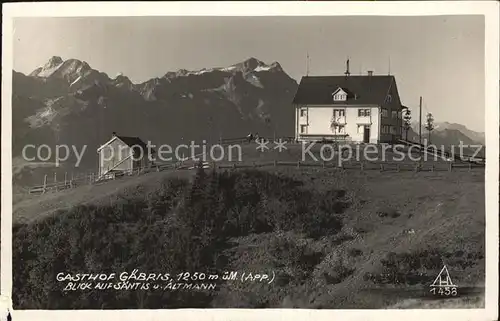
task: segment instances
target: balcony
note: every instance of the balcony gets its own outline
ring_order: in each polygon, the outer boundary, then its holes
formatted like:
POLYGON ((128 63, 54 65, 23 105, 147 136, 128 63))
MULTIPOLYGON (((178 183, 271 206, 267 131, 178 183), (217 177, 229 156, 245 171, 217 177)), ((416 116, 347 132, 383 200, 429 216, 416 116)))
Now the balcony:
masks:
POLYGON ((337 117, 332 117, 330 121, 330 123, 334 123, 334 122, 340 125, 344 125, 347 124, 346 117, 347 116, 335 116, 337 117))

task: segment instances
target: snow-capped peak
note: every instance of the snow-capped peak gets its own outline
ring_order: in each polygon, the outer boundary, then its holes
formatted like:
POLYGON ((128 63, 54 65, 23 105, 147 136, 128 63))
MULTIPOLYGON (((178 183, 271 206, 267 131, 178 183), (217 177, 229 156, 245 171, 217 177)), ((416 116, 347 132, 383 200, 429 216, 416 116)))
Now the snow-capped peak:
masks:
POLYGON ((258 67, 262 67, 267 65, 263 62, 255 58, 252 57, 242 62, 242 65, 250 70, 254 70, 258 67))
POLYGON ((268 67, 265 63, 255 58, 252 57, 240 63, 233 65, 234 66, 239 70, 245 73, 251 72, 258 68, 263 68, 268 67))
POLYGON ((258 66, 253 70, 257 72, 262 71, 268 71, 273 67, 269 66, 258 66))
POLYGON ((244 61, 227 67, 211 68, 204 68, 199 70, 193 71, 189 71, 185 69, 181 69, 176 72, 169 72, 163 77, 168 78, 179 76, 200 75, 216 71, 233 73, 236 72, 242 72, 246 74, 254 72, 260 72, 264 71, 277 70, 282 71, 281 65, 277 62, 273 62, 272 64, 268 65, 261 61, 255 58, 250 58, 244 61))
POLYGON ((42 67, 37 69, 34 73, 35 76, 42 77, 48 77, 51 75, 61 67, 64 62, 62 58, 58 56, 54 56, 49 59, 49 61, 42 67))
POLYGON ((255 58, 250 58, 242 62, 231 66, 230 68, 236 69, 239 71, 243 72, 244 74, 253 72, 272 71, 283 71, 279 63, 277 62, 273 62, 273 63, 269 65, 255 58))
POLYGON ((51 68, 55 67, 60 64, 63 63, 63 59, 61 57, 57 56, 54 56, 49 59, 49 61, 45 64, 44 68, 51 68))

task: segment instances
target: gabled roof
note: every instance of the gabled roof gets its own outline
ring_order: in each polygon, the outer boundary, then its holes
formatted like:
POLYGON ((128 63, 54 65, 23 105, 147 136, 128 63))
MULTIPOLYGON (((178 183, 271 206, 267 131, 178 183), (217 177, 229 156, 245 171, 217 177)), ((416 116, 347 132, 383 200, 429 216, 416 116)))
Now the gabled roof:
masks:
POLYGON ((388 75, 364 75, 362 76, 312 76, 302 77, 297 91, 293 101, 294 104, 316 104, 320 105, 329 104, 346 104, 350 105, 371 104, 379 105, 383 104, 391 86, 395 86, 395 80, 394 76, 388 75), (339 87, 348 93, 348 97, 347 101, 337 102, 333 101, 332 95, 339 87))
POLYGON ((118 136, 116 136, 116 137, 118 138, 130 147, 137 146, 145 147, 148 145, 142 141, 139 137, 118 136))
POLYGON ((342 89, 344 88, 339 87, 331 94, 334 95, 338 93, 338 92, 342 92, 347 94, 346 90, 342 89))
MULTIPOLYGON (((116 135, 110 140, 98 148, 98 152, 103 148, 108 145, 112 142, 117 139, 119 139, 123 142, 128 146, 130 147, 139 146, 144 150, 148 149, 147 148, 147 144, 145 143, 138 137, 120 136, 116 135)), ((155 153, 154 149, 152 148, 150 149, 152 153, 155 153)))

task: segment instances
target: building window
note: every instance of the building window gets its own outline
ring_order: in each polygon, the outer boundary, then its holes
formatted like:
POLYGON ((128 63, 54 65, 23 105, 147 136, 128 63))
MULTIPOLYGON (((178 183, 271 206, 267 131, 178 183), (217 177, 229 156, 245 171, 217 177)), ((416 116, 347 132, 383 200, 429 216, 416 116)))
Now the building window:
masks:
POLYGON ((386 102, 389 103, 393 102, 392 101, 392 95, 388 94, 386 98, 386 102))
POLYGON ((307 125, 300 125, 300 131, 302 134, 306 133, 306 131, 307 125))
POLYGON ((398 111, 392 111, 391 116, 393 118, 398 118, 398 111))
POLYGON ((340 92, 339 94, 335 94, 334 97, 334 101, 345 101, 347 99, 347 95, 342 93, 342 95, 340 92))
POLYGON ((358 109, 358 117, 366 117, 370 116, 370 109, 358 109))
POLYGON ((398 119, 402 119, 402 111, 398 111, 398 119))
POLYGON ((390 133, 392 134, 396 134, 396 130, 395 126, 390 126, 390 133))
POLYGON ((345 130, 345 126, 343 125, 337 125, 336 129, 337 131, 337 133, 343 133, 345 130))
POLYGON ((305 117, 306 115, 306 109, 305 108, 301 108, 300 111, 300 117, 305 117))
POLYGON ((382 107, 381 112, 382 117, 388 117, 388 110, 383 108, 382 107))
POLYGON ((333 112, 333 116, 336 118, 341 117, 345 117, 345 110, 343 109, 334 109, 333 112))
POLYGON ((383 125, 381 129, 381 132, 384 134, 388 134, 390 131, 390 126, 388 125, 383 125))
POLYGON ((363 133, 364 131, 364 125, 357 125, 357 133, 363 133))

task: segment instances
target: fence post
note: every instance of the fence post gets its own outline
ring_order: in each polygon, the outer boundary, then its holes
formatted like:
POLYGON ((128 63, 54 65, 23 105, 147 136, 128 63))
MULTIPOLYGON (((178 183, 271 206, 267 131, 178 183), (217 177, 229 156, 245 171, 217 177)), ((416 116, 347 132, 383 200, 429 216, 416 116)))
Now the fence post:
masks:
POLYGON ((57 172, 54 172, 54 185, 55 191, 58 191, 57 180, 57 172))
POLYGON ((65 172, 64 181, 64 187, 66 190, 67 186, 67 172, 65 172))
POLYGON ((472 169, 472 163, 469 163, 469 169, 468 167, 469 173, 472 169))
POLYGON ((41 193, 45 193, 46 191, 47 180, 47 176, 45 173, 44 177, 43 186, 43 192, 41 193))
POLYGON ((275 159, 273 162, 274 167, 277 167, 277 162, 275 159))
POLYGON ((364 162, 362 161, 360 161, 360 167, 361 171, 364 171, 364 162))
POLYGON ((397 165, 397 172, 400 172, 400 166, 398 162, 397 165))
POLYGON ((449 170, 451 173, 453 166, 452 162, 451 161, 449 164, 449 170))
POLYGON ((233 163, 233 169, 236 169, 236 163, 233 163))
POLYGON ((384 167, 382 163, 380 165, 380 172, 383 172, 384 171, 384 167))
POLYGON ((325 161, 322 162, 322 167, 325 168, 326 166, 325 161))
POLYGON ((300 161, 297 161, 297 168, 300 168, 300 161))

